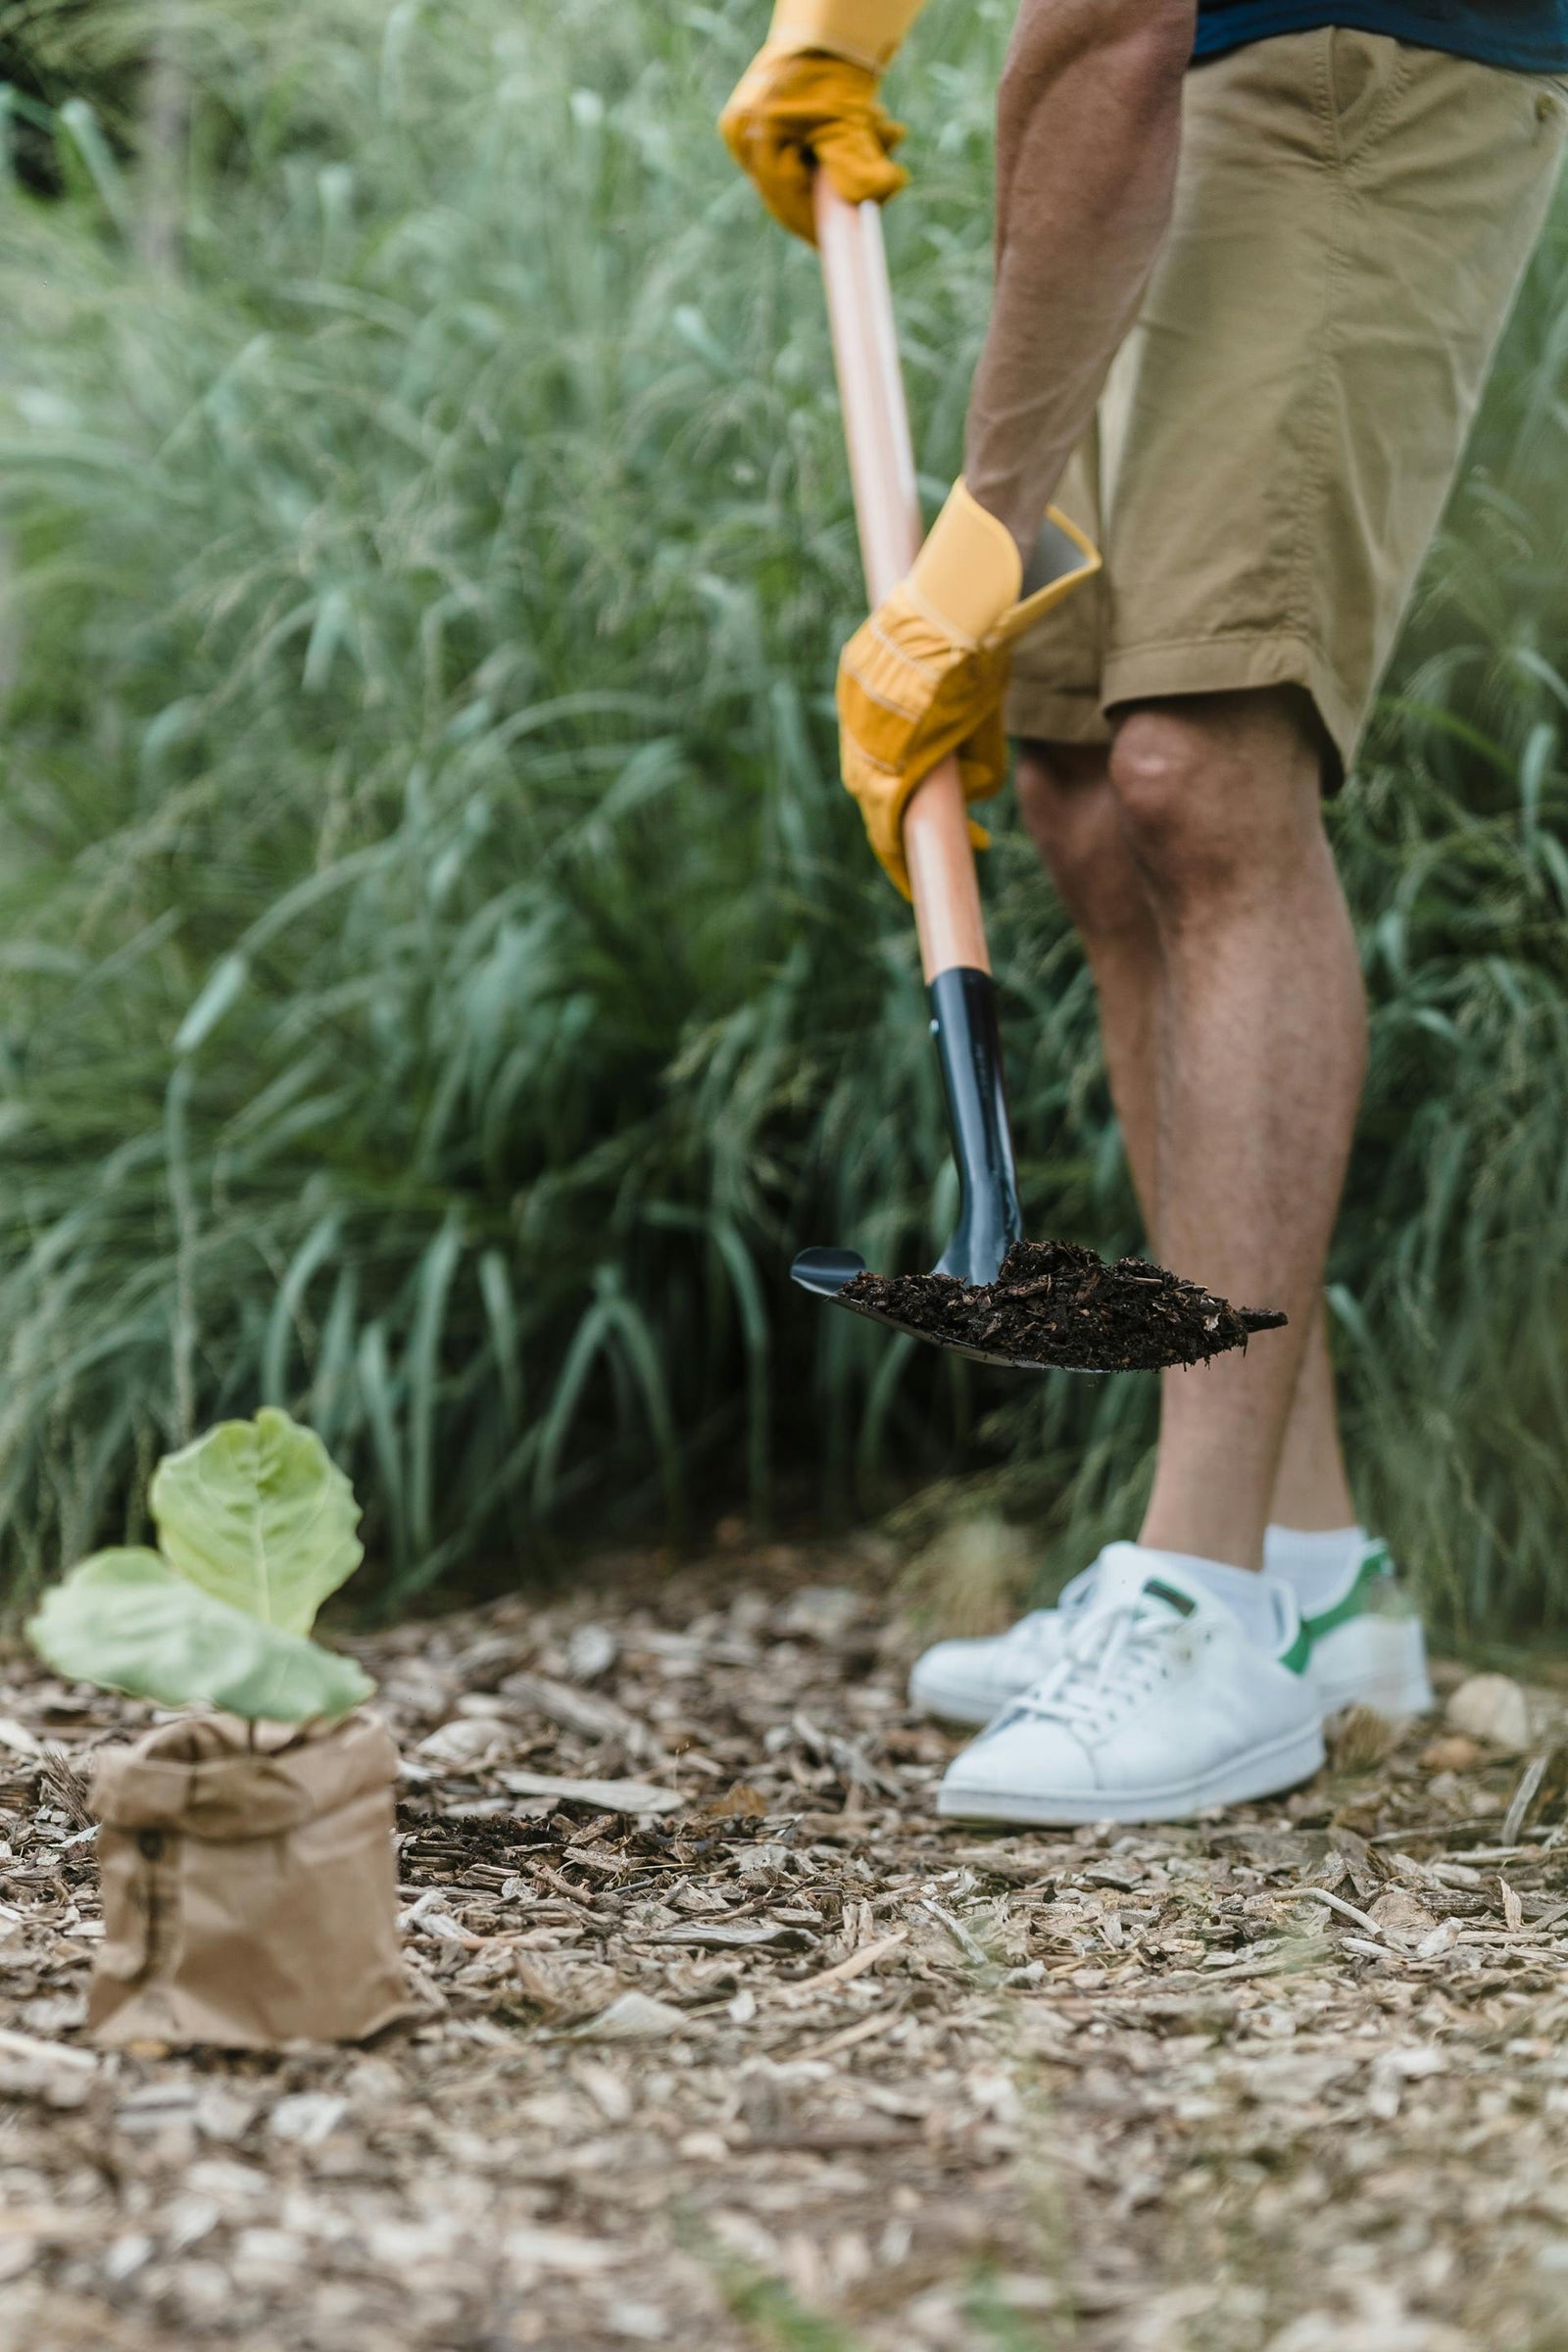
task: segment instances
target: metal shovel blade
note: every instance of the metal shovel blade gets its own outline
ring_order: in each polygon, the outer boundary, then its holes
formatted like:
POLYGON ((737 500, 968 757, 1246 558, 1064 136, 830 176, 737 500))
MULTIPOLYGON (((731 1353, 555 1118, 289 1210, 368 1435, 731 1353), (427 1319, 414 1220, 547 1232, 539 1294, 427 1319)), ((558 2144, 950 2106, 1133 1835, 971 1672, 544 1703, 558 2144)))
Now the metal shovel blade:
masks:
MULTIPOLYGON (((995 983, 989 973, 952 966, 930 985, 931 1030, 937 1048, 960 1198, 958 1222, 934 1271, 975 1289, 995 1283, 1010 1247, 1023 1233, 1001 1054, 995 983)), ((977 1362, 1021 1371, 1064 1370, 1102 1377, 1110 1366, 1073 1361, 1067 1354, 1029 1355, 982 1347, 909 1321, 881 1304, 849 1295, 857 1277, 868 1271, 859 1253, 843 1248, 811 1248, 798 1254, 791 1268, 793 1280, 815 1297, 977 1362)), ((1276 1327, 1287 1318, 1271 1310, 1240 1310, 1240 1321, 1249 1333, 1276 1327)), ((1149 1366, 1192 1359, 1169 1351, 1151 1357, 1149 1366)))
MULTIPOLYGON (((959 1220, 935 1271, 975 1286, 995 1281, 1009 1247, 1023 1232, 1002 1063, 994 978, 987 972, 952 966, 930 984, 931 1030, 938 1054, 960 1192, 959 1220)), ((1010 1369, 1041 1371, 1057 1368, 1089 1372, 1090 1367, 989 1350, 922 1329, 878 1306, 844 1295, 857 1276, 869 1270, 857 1251, 824 1246, 801 1251, 791 1266, 792 1279, 816 1297, 972 1360, 1010 1369)))

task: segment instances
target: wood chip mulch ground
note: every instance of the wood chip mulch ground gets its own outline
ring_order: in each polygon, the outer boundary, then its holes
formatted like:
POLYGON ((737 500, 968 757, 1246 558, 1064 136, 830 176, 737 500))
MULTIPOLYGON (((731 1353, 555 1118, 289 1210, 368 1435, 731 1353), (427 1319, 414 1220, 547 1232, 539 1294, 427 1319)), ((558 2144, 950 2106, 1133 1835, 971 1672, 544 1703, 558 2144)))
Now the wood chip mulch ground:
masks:
POLYGON ((406 1756, 400 1866, 407 1948, 423 2015, 369 2046, 257 2058, 95 2054, 79 2036, 98 1908, 75 1762, 148 1712, 50 1681, 16 1648, 0 1653, 0 2352, 245 2346, 245 2352, 599 2352, 647 2343, 692 2352, 1561 2352, 1568 2340, 1568 1848, 1556 1697, 1536 1692, 1514 1754, 1435 1722, 1396 1738, 1366 1716, 1342 1727, 1330 1774, 1287 1801, 1167 1830, 989 1835, 933 1818, 933 1786, 957 1741, 908 1715, 903 1686, 914 1637, 885 1602, 885 1563, 869 1547, 739 1552, 662 1586, 634 1562, 547 1609, 513 1601, 360 1643, 406 1756))

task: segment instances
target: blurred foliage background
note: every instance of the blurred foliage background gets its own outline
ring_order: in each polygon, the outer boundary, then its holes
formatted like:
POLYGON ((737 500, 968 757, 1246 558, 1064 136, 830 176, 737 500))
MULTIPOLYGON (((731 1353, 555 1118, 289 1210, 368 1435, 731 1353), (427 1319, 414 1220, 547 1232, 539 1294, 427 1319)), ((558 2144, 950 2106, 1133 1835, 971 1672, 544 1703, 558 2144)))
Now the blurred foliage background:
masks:
MULTIPOLYGON (((842 1239, 887 1269, 930 1260, 955 1205, 912 938, 834 780, 829 693, 835 645, 859 614, 858 566, 815 263, 765 223, 710 125, 761 24, 761 0, 1 0, 0 512, 6 583, 0 732, 0 1560, 12 1594, 139 1521, 150 1464, 213 1416, 273 1400, 312 1422, 360 1483, 388 1606, 589 1536, 767 1514, 1005 1511, 1037 1533, 1043 1584, 1131 1526, 1154 1416, 1152 1381, 1011 1383, 812 1309, 785 1280, 799 1243, 842 1239)), ((1503 1631, 1568 1617, 1568 213, 1540 254, 1363 766, 1332 815, 1376 1008, 1372 1077, 1331 1291, 1363 1513, 1392 1535, 1450 1626, 1503 1631)), ((988 302, 990 105, 1009 13, 1003 0, 937 0, 893 86, 920 182, 888 223, 920 461, 933 504, 956 467, 966 382, 988 302)), ((1139 1242, 1080 958, 1007 809, 987 870, 1030 1225, 1115 1251, 1139 1242)))

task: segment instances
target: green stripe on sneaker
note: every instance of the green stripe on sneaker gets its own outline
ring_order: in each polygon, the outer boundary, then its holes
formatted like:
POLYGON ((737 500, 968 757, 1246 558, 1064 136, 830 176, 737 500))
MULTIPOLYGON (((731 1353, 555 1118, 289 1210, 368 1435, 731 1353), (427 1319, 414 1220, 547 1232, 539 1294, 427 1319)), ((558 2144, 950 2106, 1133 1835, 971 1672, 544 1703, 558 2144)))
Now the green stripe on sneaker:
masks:
POLYGON ((1302 1630, 1310 1646, 1341 1626, 1367 1611, 1372 1588, 1392 1581, 1394 1573, 1392 1558, 1386 1544, 1378 1544, 1367 1550, 1350 1590, 1329 1609, 1316 1616, 1303 1615, 1302 1630))
POLYGON ((1303 1674, 1309 1661, 1312 1645, 1312 1642, 1305 1621, 1298 1625, 1296 1637, 1289 1648, 1278 1655, 1277 1662, 1287 1670, 1298 1676, 1303 1674))
POLYGON ((1187 1618, 1195 1613, 1197 1604, 1189 1594, 1154 1577, 1149 1577, 1144 1583, 1142 1591, 1171 1607, 1180 1617, 1187 1618))

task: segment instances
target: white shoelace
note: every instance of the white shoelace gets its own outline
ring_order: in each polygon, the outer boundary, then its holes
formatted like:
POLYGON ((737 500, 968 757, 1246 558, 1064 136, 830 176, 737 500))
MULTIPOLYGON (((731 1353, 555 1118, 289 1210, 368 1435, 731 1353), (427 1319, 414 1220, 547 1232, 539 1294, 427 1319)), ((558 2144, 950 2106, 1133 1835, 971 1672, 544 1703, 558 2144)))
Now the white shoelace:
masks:
POLYGON ((1190 1643, 1185 1623, 1140 1593, 1121 1602, 1078 1612, 1067 1631, 1065 1652, 1036 1685, 1013 1701, 995 1727, 1023 1717, 1057 1722, 1088 1740, 1103 1736, 1165 1682, 1190 1643))

